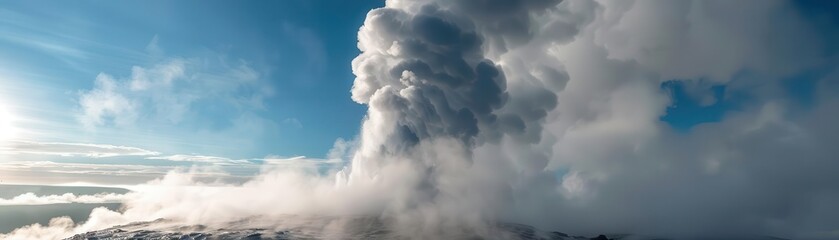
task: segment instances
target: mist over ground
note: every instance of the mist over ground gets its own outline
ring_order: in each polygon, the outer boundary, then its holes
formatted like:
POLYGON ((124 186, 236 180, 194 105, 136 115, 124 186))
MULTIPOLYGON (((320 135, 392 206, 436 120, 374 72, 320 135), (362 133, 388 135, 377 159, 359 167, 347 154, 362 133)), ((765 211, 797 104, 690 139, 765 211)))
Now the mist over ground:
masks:
MULTIPOLYGON (((388 0, 385 7, 371 10, 358 33, 359 56, 351 62, 355 77, 351 99, 369 108, 357 139, 337 142, 329 158, 344 160, 330 164, 266 164, 254 178, 242 184, 195 180, 202 170, 173 171, 122 196, 124 210, 94 209, 88 221, 80 223, 59 219, 48 225, 32 225, 1 236, 7 239, 61 238, 131 222, 165 219, 177 224, 219 226, 242 220, 254 227, 265 227, 291 216, 371 216, 388 221, 393 231, 406 238, 430 239, 466 231, 485 238, 500 238, 493 229, 497 222, 517 223, 576 234, 625 233, 683 237, 714 235, 767 235, 795 239, 839 239, 839 147, 839 73, 836 44, 835 17, 819 11, 806 11, 803 2, 764 0, 713 1, 463 0, 388 0), (662 121, 692 101, 699 108, 729 106, 718 119, 683 127, 662 121), (801 75, 816 76, 802 83, 801 75)), ((329 231, 342 232, 341 225, 330 225, 329 231)))

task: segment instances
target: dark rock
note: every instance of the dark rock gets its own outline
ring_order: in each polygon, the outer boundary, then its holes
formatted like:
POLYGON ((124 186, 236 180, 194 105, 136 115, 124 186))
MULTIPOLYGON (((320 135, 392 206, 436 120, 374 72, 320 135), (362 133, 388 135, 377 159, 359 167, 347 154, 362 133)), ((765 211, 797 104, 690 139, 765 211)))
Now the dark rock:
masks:
POLYGON ((600 235, 594 238, 591 238, 591 240, 611 240, 604 235, 600 235))

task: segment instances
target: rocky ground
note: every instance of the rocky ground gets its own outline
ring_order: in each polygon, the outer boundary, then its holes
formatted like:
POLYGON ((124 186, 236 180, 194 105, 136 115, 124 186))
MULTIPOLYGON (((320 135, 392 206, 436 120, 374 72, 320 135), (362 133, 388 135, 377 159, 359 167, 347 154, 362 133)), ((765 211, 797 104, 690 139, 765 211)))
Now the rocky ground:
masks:
MULTIPOLYGON (((209 240, 246 239, 250 240, 267 239, 422 239, 509 239, 534 240, 670 240, 683 238, 666 238, 621 234, 590 236, 572 236, 564 233, 552 231, 542 231, 530 226, 518 224, 498 224, 482 234, 475 234, 467 231, 410 237, 390 230, 386 223, 376 218, 343 218, 339 220, 323 218, 307 218, 296 217, 281 221, 271 221, 247 220, 213 225, 225 227, 214 227, 206 225, 196 225, 186 226, 166 220, 134 223, 76 235, 66 240, 119 240, 138 239, 209 240)), ((686 238, 692 240, 696 239, 715 240, 785 240, 780 238, 757 236, 739 237, 718 237, 686 238)))
MULTIPOLYGON (((367 218, 357 218, 352 220, 332 221, 322 221, 311 219, 301 221, 277 223, 278 227, 264 228, 246 227, 250 225, 264 226, 263 222, 254 224, 250 221, 242 221, 230 224, 230 227, 220 228, 202 225, 186 226, 180 226, 165 220, 135 223, 76 235, 66 239, 68 240, 141 239, 176 239, 180 240, 219 239, 350 239, 409 239, 409 237, 390 231, 381 221, 367 218)), ((555 240, 593 240, 622 239, 618 236, 593 238, 578 236, 572 236, 559 232, 541 231, 529 226, 516 224, 498 224, 492 231, 491 235, 500 239, 532 239, 555 240)), ((462 232, 460 233, 448 233, 437 237, 448 239, 483 239, 487 238, 468 233, 462 232)))

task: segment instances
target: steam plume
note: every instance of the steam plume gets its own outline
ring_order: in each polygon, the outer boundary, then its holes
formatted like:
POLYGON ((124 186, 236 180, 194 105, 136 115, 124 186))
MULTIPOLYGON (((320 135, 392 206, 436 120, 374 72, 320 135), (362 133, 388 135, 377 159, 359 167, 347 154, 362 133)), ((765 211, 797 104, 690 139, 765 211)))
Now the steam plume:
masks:
POLYGON ((837 57, 824 54, 826 38, 787 1, 691 1, 415 0, 389 0, 384 8, 371 10, 358 34, 361 53, 352 63, 356 77, 351 98, 370 107, 360 133, 352 152, 350 165, 322 174, 313 166, 284 167, 266 166, 258 176, 243 185, 195 182, 192 172, 174 172, 137 190, 136 197, 127 201, 124 213, 97 212, 83 227, 73 228, 62 222, 59 227, 70 233, 127 222, 165 218, 191 224, 215 224, 244 219, 283 219, 291 214, 342 216, 360 214, 394 220, 393 228, 405 236, 426 238, 466 231, 492 238, 492 221, 511 221, 581 234, 617 232, 694 236, 711 233, 765 234, 797 238, 836 238, 835 216, 839 215, 838 162, 839 150, 829 144, 839 142, 839 111, 837 57), (679 131, 662 121, 674 99, 666 87, 668 82, 678 82, 704 104, 735 101, 734 95, 750 96, 720 120, 679 131), (815 69, 826 72, 815 81, 814 100, 804 111, 783 88, 786 78, 815 69), (731 96, 714 96, 712 87, 724 86, 731 96))

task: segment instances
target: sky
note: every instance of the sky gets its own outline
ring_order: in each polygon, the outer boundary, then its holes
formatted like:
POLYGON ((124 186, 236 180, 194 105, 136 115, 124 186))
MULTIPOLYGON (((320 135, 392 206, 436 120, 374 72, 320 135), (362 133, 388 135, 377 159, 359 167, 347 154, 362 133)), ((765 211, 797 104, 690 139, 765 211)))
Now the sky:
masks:
POLYGON ((353 139, 364 114, 364 107, 351 101, 349 91, 353 78, 349 63, 358 52, 355 34, 369 9, 383 5, 382 1, 282 1, 246 4, 217 1, 196 3, 160 1, 124 3, 90 2, 76 4, 55 2, 53 7, 43 8, 41 3, 20 1, 4 4, 0 9, 1 52, 0 93, 4 122, 12 121, 2 135, 12 135, 15 141, 123 146, 147 150, 133 155, 120 153, 108 158, 83 156, 88 154, 60 157, 29 154, 3 155, 4 160, 54 161, 83 163, 170 164, 164 161, 145 159, 145 156, 198 155, 237 159, 260 159, 269 156, 325 158, 336 139, 353 139))
POLYGON ((120 212, 94 209, 87 223, 64 222, 44 228, 24 228, 7 236, 66 235, 129 222, 165 218, 188 224, 218 224, 217 219, 263 219, 270 223, 290 214, 371 215, 392 220, 397 233, 416 238, 441 238, 465 228, 484 235, 493 221, 507 221, 582 234, 609 232, 698 237, 711 233, 779 236, 794 239, 836 239, 839 235, 834 216, 839 215, 838 130, 839 112, 839 5, 832 1, 744 0, 740 1, 572 0, 427 0, 335 1, 219 2, 164 1, 107 3, 87 2, 43 9, 39 3, 16 2, 0 6, 0 176, 5 182, 59 184, 82 183, 126 186, 133 192, 114 196, 20 196, 28 201, 89 201, 119 199, 128 206, 120 212), (253 201, 243 204, 240 196, 252 196, 253 201))

